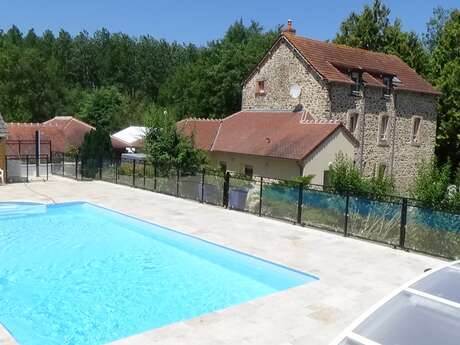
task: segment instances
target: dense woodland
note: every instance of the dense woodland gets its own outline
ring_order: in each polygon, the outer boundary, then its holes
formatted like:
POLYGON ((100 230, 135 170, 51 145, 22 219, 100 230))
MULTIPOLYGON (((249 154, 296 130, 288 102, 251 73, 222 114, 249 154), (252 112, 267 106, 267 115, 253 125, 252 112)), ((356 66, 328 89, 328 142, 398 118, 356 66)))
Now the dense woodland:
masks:
MULTIPOLYGON (((104 28, 92 34, 82 32, 74 36, 63 30, 55 34, 49 30, 38 36, 33 29, 23 33, 15 26, 0 32, 0 112, 6 121, 42 121, 57 115, 74 115, 109 132, 131 124, 142 124, 152 109, 168 109, 167 113, 178 119, 188 116, 205 117, 224 117, 240 109, 241 100, 241 83, 275 40, 280 28, 265 30, 256 22, 246 25, 240 20, 231 25, 223 37, 200 47, 162 40, 149 36, 134 37, 121 33, 111 33, 104 28)), ((375 0, 372 6, 365 6, 361 12, 350 14, 341 25, 334 42, 398 55, 443 92, 439 106, 440 115, 437 152, 439 162, 451 161, 454 171, 460 160, 460 10, 436 8, 427 25, 426 33, 422 35, 404 31, 401 20, 390 21, 390 9, 379 1, 375 0)))

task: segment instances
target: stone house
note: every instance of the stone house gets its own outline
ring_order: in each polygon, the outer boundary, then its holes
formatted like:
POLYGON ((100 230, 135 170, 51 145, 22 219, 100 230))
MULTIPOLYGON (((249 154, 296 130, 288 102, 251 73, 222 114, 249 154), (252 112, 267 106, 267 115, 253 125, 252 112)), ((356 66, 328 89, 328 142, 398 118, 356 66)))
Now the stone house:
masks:
POLYGON ((437 98, 441 94, 398 57, 297 36, 290 20, 282 33, 257 66, 243 83, 242 110, 274 111, 305 110, 317 121, 335 120, 342 122, 358 141, 360 145, 355 148, 354 161, 364 176, 369 176, 379 173, 392 176, 399 191, 405 190, 414 178, 419 162, 433 158, 434 153, 437 113, 437 98))

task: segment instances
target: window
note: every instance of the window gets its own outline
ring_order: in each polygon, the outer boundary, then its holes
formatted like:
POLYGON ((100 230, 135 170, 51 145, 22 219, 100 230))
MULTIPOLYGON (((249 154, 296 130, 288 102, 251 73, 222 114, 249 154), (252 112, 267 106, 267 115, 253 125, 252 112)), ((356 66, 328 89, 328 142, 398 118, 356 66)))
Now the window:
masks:
POLYGON ((384 97, 389 97, 391 93, 392 87, 392 79, 394 79, 390 76, 384 76, 383 79, 384 87, 385 85, 384 92, 384 97))
POLYGON ((349 114, 348 125, 348 129, 353 135, 355 132, 357 127, 359 115, 357 112, 354 112, 349 114))
POLYGON ((245 165, 244 172, 245 176, 252 178, 253 176, 253 167, 249 165, 245 165))
POLYGON ((420 140, 420 135, 421 121, 421 117, 414 117, 412 123, 412 129, 411 142, 414 144, 418 144, 420 140))
POLYGON ((361 72, 359 71, 352 71, 350 74, 350 78, 354 81, 354 85, 352 87, 352 94, 359 94, 361 86, 361 72))
POLYGON ((383 163, 380 163, 378 167, 377 174, 377 178, 381 179, 386 176, 387 165, 383 163))
POLYGON ((382 115, 380 119, 379 130, 379 141, 382 142, 386 142, 388 136, 388 132, 389 116, 387 115, 382 115))
POLYGON ((224 173, 228 172, 227 171, 227 163, 224 161, 220 161, 219 164, 220 170, 224 173))
POLYGON ((265 81, 263 80, 258 80, 256 86, 256 94, 259 95, 264 95, 265 93, 265 81))

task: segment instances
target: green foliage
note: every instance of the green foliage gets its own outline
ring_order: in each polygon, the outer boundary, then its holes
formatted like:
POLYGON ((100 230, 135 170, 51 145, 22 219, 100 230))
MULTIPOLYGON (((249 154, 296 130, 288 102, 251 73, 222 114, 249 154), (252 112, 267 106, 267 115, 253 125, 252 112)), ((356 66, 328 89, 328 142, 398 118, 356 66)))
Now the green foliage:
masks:
POLYGON ((104 87, 97 89, 93 92, 87 94, 82 103, 79 113, 77 114, 79 118, 95 127, 98 129, 102 129, 106 131, 111 132, 119 128, 120 121, 126 113, 126 101, 117 88, 112 86, 110 87, 104 87))
POLYGON ((439 102, 439 120, 436 152, 440 163, 451 162, 454 170, 460 165, 460 10, 455 10, 450 13, 449 19, 445 23, 444 27, 440 30, 432 56, 431 63, 431 78, 434 83, 442 93, 439 102))
POLYGON ((344 193, 349 192, 353 194, 364 195, 372 195, 376 197, 384 197, 392 194, 394 190, 394 183, 390 177, 382 174, 376 173, 370 178, 364 178, 360 173, 358 169, 355 165, 352 160, 347 157, 343 153, 339 152, 336 157, 329 170, 329 182, 327 189, 337 193, 344 193))
POLYGON ((455 209, 460 210, 460 170, 458 170, 454 185, 451 184, 451 167, 449 162, 443 165, 438 165, 435 159, 421 165, 418 170, 416 178, 410 188, 410 195, 411 197, 420 201, 423 206, 435 208, 450 209, 455 209))
POLYGON ((102 129, 97 130, 93 130, 86 134, 85 135, 83 144, 81 145, 79 154, 81 158, 82 166, 82 176, 89 178, 94 178, 99 166, 104 159, 113 159, 113 149, 110 137, 108 133, 102 129))
POLYGON ((241 109, 241 84, 275 40, 277 33, 273 31, 265 32, 259 24, 252 22, 247 28, 240 19, 231 26, 222 40, 212 42, 205 48, 201 50, 195 60, 180 67, 167 81, 160 89, 159 102, 163 105, 174 105, 179 119, 189 116, 212 117, 222 118, 241 109))
POLYGON ((305 187, 306 187, 310 186, 311 182, 313 179, 315 175, 309 175, 305 176, 299 176, 295 177, 291 180, 281 181, 277 183, 277 185, 285 187, 297 187, 301 184, 305 187))
POLYGON ((174 113, 170 110, 153 106, 149 110, 146 117, 146 124, 149 129, 145 141, 145 149, 148 154, 150 161, 166 170, 173 169, 178 169, 187 172, 193 172, 198 171, 201 167, 207 163, 207 157, 205 152, 204 152, 193 147, 193 139, 180 134, 176 127, 174 113))
POLYGON ((402 59, 410 66, 420 73, 425 74, 427 71, 428 56, 420 39, 414 32, 403 32, 401 22, 398 18, 391 24, 390 17, 390 9, 383 4, 381 0, 374 0, 371 6, 365 5, 361 13, 352 12, 346 20, 342 22, 339 33, 335 37, 334 42, 364 49, 397 55, 402 59))

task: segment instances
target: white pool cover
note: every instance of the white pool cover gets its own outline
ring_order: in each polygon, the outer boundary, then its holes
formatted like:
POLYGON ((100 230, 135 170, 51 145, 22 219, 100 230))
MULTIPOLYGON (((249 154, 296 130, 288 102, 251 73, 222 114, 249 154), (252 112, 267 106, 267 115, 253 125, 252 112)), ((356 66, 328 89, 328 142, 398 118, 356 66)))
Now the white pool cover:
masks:
POLYGON ((332 345, 460 345, 460 262, 454 262, 434 270, 429 271, 416 280, 406 285, 379 303, 350 326, 332 345))

